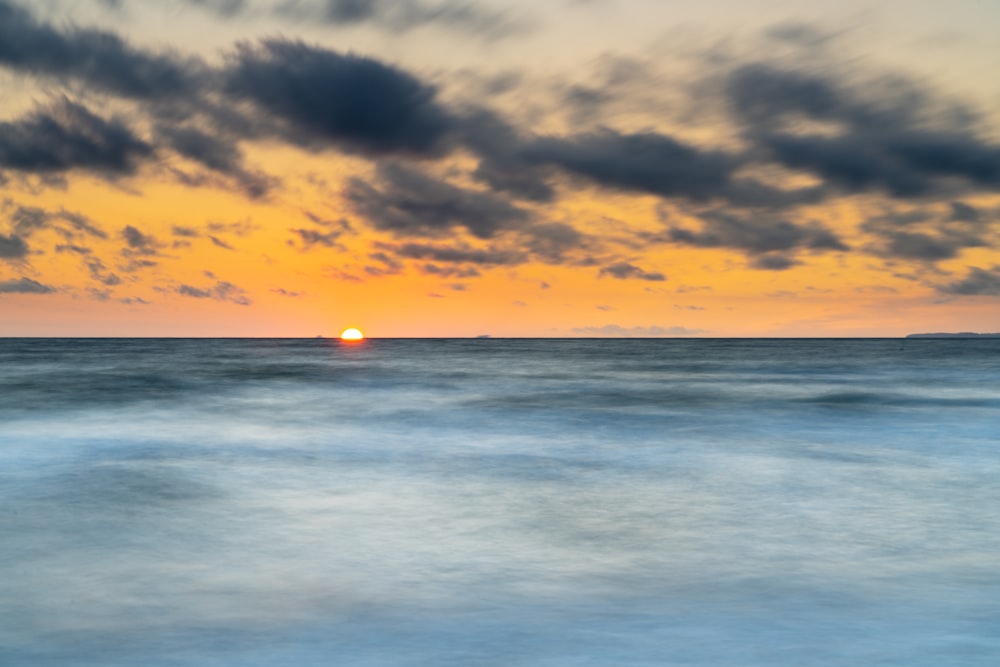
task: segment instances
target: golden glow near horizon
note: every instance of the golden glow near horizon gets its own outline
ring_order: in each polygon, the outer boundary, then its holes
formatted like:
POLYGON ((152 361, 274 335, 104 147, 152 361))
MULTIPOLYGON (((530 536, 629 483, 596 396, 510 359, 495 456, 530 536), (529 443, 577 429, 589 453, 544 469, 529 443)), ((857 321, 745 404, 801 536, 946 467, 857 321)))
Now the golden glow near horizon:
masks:
POLYGON ((966 61, 995 62, 1000 56, 986 48, 1000 10, 982 5, 944 14, 925 3, 881 2, 864 26, 853 25, 863 0, 781 8, 745 0, 718 0, 675 10, 649 0, 579 3, 555 11, 517 0, 502 5, 474 2, 450 20, 417 12, 404 21, 376 7, 358 23, 338 24, 317 0, 301 0, 294 16, 277 0, 222 12, 210 3, 179 2, 171 10, 134 0, 116 3, 0 0, 0 9, 25 39, 15 56, 0 61, 0 336, 312 336, 344 321, 364 322, 385 337, 510 336, 888 336, 931 330, 1000 331, 1000 123, 991 102, 1000 88, 985 65, 961 69, 961 76, 937 76, 966 61), (101 70, 50 56, 46 48, 82 54, 101 42, 101 70), (969 40, 931 39, 941 25, 969 40))

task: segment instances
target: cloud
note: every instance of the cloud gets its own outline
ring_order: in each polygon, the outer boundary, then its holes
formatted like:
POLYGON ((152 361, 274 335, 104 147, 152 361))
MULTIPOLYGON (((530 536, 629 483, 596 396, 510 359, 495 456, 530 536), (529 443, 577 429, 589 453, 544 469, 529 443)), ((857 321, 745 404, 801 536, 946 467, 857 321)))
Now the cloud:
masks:
MULTIPOLYGON (((187 4, 210 11, 220 16, 228 18, 244 14, 261 14, 340 27, 361 25, 372 26, 392 34, 400 34, 424 27, 434 27, 491 40, 498 39, 523 32, 529 28, 529 22, 514 16, 511 12, 493 9, 483 3, 465 0, 283 0, 276 2, 251 4, 245 0, 184 0, 187 4)), ((124 0, 106 0, 120 3, 124 0)))
POLYGON ((777 253, 770 253, 752 258, 751 267, 762 270, 781 271, 789 269, 801 263, 793 258, 783 254, 777 253))
POLYGON ((298 228, 288 230, 298 235, 304 248, 308 250, 315 246, 332 247, 342 247, 338 240, 343 233, 336 230, 324 233, 318 230, 298 228))
POLYGON ((419 171, 394 163, 380 163, 377 172, 377 186, 358 178, 350 178, 344 193, 345 198, 357 213, 363 216, 379 230, 392 232, 401 236, 438 236, 457 226, 464 227, 476 237, 484 239, 491 238, 501 230, 517 228, 532 218, 529 212, 514 205, 504 198, 493 193, 461 188, 430 177, 419 171))
POLYGON ((136 136, 123 121, 116 119, 105 119, 92 113, 81 104, 63 98, 46 107, 40 107, 22 119, 14 122, 0 122, 0 167, 32 173, 62 172, 78 168, 88 169, 110 178, 134 173, 140 161, 153 155, 153 147, 136 136))
POLYGON ((68 238, 73 236, 73 232, 82 232, 88 235, 99 238, 107 238, 107 234, 96 226, 87 216, 62 209, 55 211, 48 211, 37 207, 19 206, 10 216, 14 232, 23 236, 27 236, 37 231, 50 228, 54 228, 68 238), (57 222, 63 222, 68 223, 70 229, 57 225, 53 225, 57 222))
POLYGON ((969 222, 977 222, 980 218, 980 213, 976 208, 963 202, 954 201, 950 203, 951 209, 951 219, 956 221, 969 222))
POLYGON ((172 228, 172 234, 175 236, 189 238, 197 238, 201 236, 201 232, 194 228, 175 225, 172 228))
POLYGON ((762 212, 743 214, 726 210, 717 209, 701 213, 702 228, 696 231, 680 227, 670 227, 665 236, 645 236, 649 240, 664 240, 706 248, 725 247, 740 250, 751 256, 768 255, 767 259, 755 260, 754 266, 767 269, 788 268, 793 262, 786 258, 781 260, 776 253, 785 253, 802 250, 817 252, 830 251, 846 251, 850 249, 836 233, 817 221, 797 223, 762 212))
POLYGON ((271 290, 271 292, 287 297, 292 298, 298 298, 304 296, 306 292, 296 291, 291 291, 284 288, 276 288, 271 290))
POLYGON ((162 246, 155 238, 154 236, 145 234, 133 226, 129 225, 122 229, 121 234, 128 246, 123 250, 123 254, 130 257, 138 255, 149 256, 157 255, 159 250, 162 246))
POLYGON ((463 245, 455 246, 446 246, 409 243, 404 245, 377 244, 377 246, 394 253, 400 257, 409 259, 428 260, 445 263, 466 263, 487 266, 515 265, 526 261, 526 256, 522 253, 511 250, 490 248, 484 249, 478 249, 463 245))
POLYGON ((977 267, 971 267, 964 279, 939 287, 939 291, 947 294, 975 296, 1000 296, 1000 266, 994 266, 988 270, 977 267))
POLYGON ((628 328, 617 325, 607 325, 600 327, 581 327, 572 329, 572 333, 600 337, 630 337, 643 338, 681 336, 693 336, 705 333, 703 330, 691 329, 679 326, 667 327, 655 326, 643 327, 639 326, 628 328))
POLYGON ((176 292, 184 296, 201 299, 211 299, 246 306, 251 305, 251 301, 247 296, 245 290, 227 281, 217 280, 214 286, 203 288, 198 288, 184 283, 176 288, 176 292))
POLYGON ((29 248, 27 244, 21 237, 14 235, 9 236, 0 234, 0 259, 11 260, 19 260, 25 258, 29 253, 29 248))
POLYGON ((493 10, 478 3, 465 0, 440 0, 433 2, 418 0, 321 0, 300 2, 284 2, 279 7, 279 11, 293 16, 315 18, 331 24, 340 25, 371 24, 392 33, 401 33, 425 26, 442 27, 466 34, 489 39, 497 39, 527 30, 526 22, 514 18, 510 12, 493 10))
POLYGON ((211 235, 207 238, 216 246, 228 250, 236 250, 233 246, 219 238, 211 235))
POLYGON ((522 152, 525 140, 514 127, 493 113, 480 109, 466 114, 458 130, 461 142, 482 159, 471 176, 498 192, 504 192, 516 198, 540 202, 551 202, 555 197, 555 191, 547 182, 551 171, 537 164, 532 164, 522 152))
POLYGON ((238 46, 224 74, 227 92, 236 98, 248 100, 284 123, 286 136, 303 146, 312 147, 318 142, 334 145, 345 151, 370 156, 397 154, 427 156, 440 155, 453 122, 446 109, 436 101, 436 90, 405 71, 359 55, 345 54, 284 39, 269 39, 256 44, 243 43, 238 46))
POLYGON ((426 264, 421 268, 421 272, 428 275, 432 275, 444 278, 469 278, 478 277, 482 274, 474 267, 442 267, 432 264, 426 264))
POLYGON ((27 73, 44 76, 75 79, 83 82, 90 88, 126 97, 140 99, 170 98, 189 95, 200 85, 202 73, 200 64, 192 59, 184 59, 172 54, 154 54, 131 46, 115 33, 99 30, 75 28, 61 31, 37 21, 25 10, 6 0, 0 0, 0 64, 27 73))
POLYGON ((634 265, 624 262, 620 262, 602 268, 599 273, 600 276, 609 276, 618 279, 636 279, 650 281, 665 281, 666 277, 662 273, 656 272, 648 272, 634 265))
POLYGON ((852 86, 831 76, 779 68, 771 65, 755 64, 737 68, 730 77, 727 94, 734 114, 744 125, 744 137, 767 158, 789 168, 812 173, 838 189, 848 193, 878 191, 903 199, 947 192, 957 186, 994 189, 1000 185, 1000 148, 974 132, 975 114, 959 105, 945 104, 911 82, 898 77, 862 87, 852 86))
POLYGON ((253 199, 265 196, 273 185, 273 180, 263 174, 251 172, 243 164, 243 155, 234 138, 218 130, 211 134, 195 127, 163 123, 157 129, 157 137, 177 153, 200 164, 213 171, 234 178, 246 194, 253 199))
POLYGON ((564 253, 587 245, 587 238, 572 226, 561 222, 541 222, 533 225, 523 230, 527 247, 538 256, 550 261, 557 262, 562 261, 564 253))
POLYGON ((26 294, 46 294, 53 293, 57 290, 28 278, 23 277, 17 280, 0 281, 0 294, 9 294, 13 293, 26 294))
POLYGON ((929 207, 922 207, 914 211, 894 212, 869 219, 862 225, 862 229, 875 237, 876 241, 869 249, 872 253, 883 257, 932 263, 957 257, 967 248, 986 247, 991 246, 989 239, 989 220, 972 207, 952 202, 943 212, 929 207))
POLYGON ((730 183, 738 163, 733 157, 721 152, 700 150, 663 134, 653 133, 622 134, 608 129, 595 132, 561 138, 539 138, 523 146, 522 153, 527 162, 542 165, 554 165, 605 187, 650 193, 666 197, 683 197, 698 201, 705 201, 721 196, 730 183))

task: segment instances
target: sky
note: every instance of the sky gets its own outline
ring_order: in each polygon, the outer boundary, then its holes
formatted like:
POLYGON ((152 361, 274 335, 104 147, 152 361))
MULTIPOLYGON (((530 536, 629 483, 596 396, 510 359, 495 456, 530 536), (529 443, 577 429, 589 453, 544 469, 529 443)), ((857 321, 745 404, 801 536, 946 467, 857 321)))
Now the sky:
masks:
POLYGON ((971 0, 816 0, 545 0, 0 0, 0 336, 332 336, 352 325, 375 337, 895 336, 928 331, 1000 331, 1000 8, 1000 3, 971 0))

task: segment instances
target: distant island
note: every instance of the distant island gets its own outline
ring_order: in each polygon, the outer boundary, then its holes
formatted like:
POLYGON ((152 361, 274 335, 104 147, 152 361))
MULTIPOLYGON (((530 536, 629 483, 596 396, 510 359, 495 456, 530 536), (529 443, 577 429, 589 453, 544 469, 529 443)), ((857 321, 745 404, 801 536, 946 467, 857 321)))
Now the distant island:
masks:
POLYGON ((984 338, 1000 338, 1000 333, 984 333, 962 332, 956 333, 916 333, 907 335, 906 339, 928 339, 926 338, 938 339, 942 338, 949 339, 984 338))

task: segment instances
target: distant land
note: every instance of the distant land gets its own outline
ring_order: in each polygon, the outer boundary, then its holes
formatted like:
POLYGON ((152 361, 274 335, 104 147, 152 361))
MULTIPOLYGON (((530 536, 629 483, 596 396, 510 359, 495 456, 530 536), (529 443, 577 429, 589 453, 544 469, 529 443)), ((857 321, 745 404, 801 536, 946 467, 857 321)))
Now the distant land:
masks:
POLYGON ((1000 338, 1000 333, 984 333, 962 332, 956 333, 916 333, 907 335, 906 338, 910 339, 915 338, 942 338, 953 339, 957 338, 961 339, 968 338, 1000 338))

